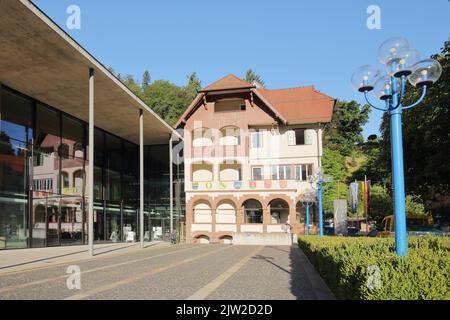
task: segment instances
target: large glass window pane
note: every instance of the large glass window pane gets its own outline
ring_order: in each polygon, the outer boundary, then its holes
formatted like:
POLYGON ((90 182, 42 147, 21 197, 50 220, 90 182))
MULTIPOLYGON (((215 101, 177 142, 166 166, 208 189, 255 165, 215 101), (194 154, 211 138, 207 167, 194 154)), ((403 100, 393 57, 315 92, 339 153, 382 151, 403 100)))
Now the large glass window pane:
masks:
POLYGON ((5 249, 11 249, 26 248, 27 246, 28 235, 27 220, 27 201, 25 196, 20 197, 16 196, 13 198, 9 198, 3 197, 0 201, 0 250, 5 249))
POLYGON ((105 170, 106 178, 105 176, 106 199, 115 202, 121 201, 122 197, 121 190, 122 192, 121 180, 122 158, 122 141, 118 138, 109 134, 105 134, 105 164, 106 172, 105 170))
MULTIPOLYGON (((94 140, 95 138, 94 145, 95 146, 94 153, 95 164, 94 169, 94 196, 96 200, 103 200, 104 195, 103 188, 103 179, 104 157, 104 132, 98 129, 95 129, 94 140)), ((89 164, 89 161, 86 161, 86 169, 89 164)), ((86 141, 88 141, 88 133, 86 133, 86 141)), ((88 144, 85 149, 88 150, 88 144)), ((86 157, 88 160, 88 153, 86 157)))
POLYGON ((42 247, 46 246, 46 240, 47 236, 46 231, 46 219, 47 221, 46 214, 47 214, 46 207, 47 203, 46 198, 46 194, 39 192, 34 192, 33 203, 33 211, 31 219, 32 233, 32 247, 36 248, 38 247, 42 247))
POLYGON ((4 89, 3 88, 1 95, 1 112, 0 131, 9 138, 22 142, 29 142, 32 138, 32 102, 24 97, 4 89))
POLYGON ((107 207, 106 212, 106 240, 109 241, 113 242, 117 242, 121 241, 121 219, 120 206, 117 206, 111 205, 107 207))
POLYGON ((69 196, 62 198, 61 207, 61 245, 68 245, 81 244, 82 242, 83 217, 82 214, 82 198, 78 197, 73 197, 69 196))
MULTIPOLYGON (((100 242, 105 240, 105 214, 104 210, 103 203, 94 203, 94 240, 100 242)), ((86 211, 86 217, 88 216, 86 211)))
POLYGON ((124 202, 129 204, 133 204, 138 202, 139 178, 139 151, 138 146, 128 142, 124 142, 124 150, 123 154, 124 158, 124 163, 126 163, 123 168, 123 192, 124 202))
POLYGON ((49 197, 45 200, 47 200, 47 246, 60 246, 60 234, 59 221, 60 213, 59 215, 60 203, 61 200, 59 196, 55 196, 53 197, 49 197))
MULTIPOLYGON (((94 138, 94 144, 95 150, 94 148, 95 165, 101 167, 105 166, 104 165, 104 132, 98 129, 95 129, 94 138)), ((89 138, 88 133, 86 135, 87 139, 85 140, 89 141, 88 138, 89 138)), ((86 146, 86 150, 88 150, 88 146, 86 146)))
POLYGON ((169 194, 169 150, 168 145, 160 145, 156 146, 147 146, 145 156, 145 177, 146 181, 145 190, 146 202, 148 199, 160 199, 162 203, 168 202, 169 194))
POLYGON ((59 178, 59 157, 58 152, 61 152, 60 121, 60 113, 40 104, 37 104, 36 115, 36 138, 34 147, 33 176, 34 185, 43 185, 39 182, 42 181, 49 180, 53 182, 47 184, 47 186, 35 188, 35 190, 53 193, 59 193, 61 185, 61 182, 59 178))
POLYGON ((123 229, 124 241, 127 241, 127 239, 131 240, 133 238, 133 234, 136 238, 138 235, 138 227, 137 229, 138 223, 137 224, 138 220, 137 214, 138 216, 138 211, 132 208, 125 207, 123 211, 123 229), (131 232, 132 234, 129 233, 131 232))
POLYGON ((82 196, 85 184, 84 179, 84 133, 85 131, 83 123, 70 117, 64 115, 62 118, 62 146, 67 146, 67 149, 65 150, 66 156, 62 158, 62 171, 63 187, 62 192, 64 195, 77 196, 82 196))
POLYGON ((103 200, 103 186, 102 182, 103 176, 102 168, 95 166, 94 169, 94 196, 96 200, 103 200))
POLYGON ((32 138, 32 103, 23 97, 3 89, 1 93, 0 128, 0 191, 3 192, 22 195, 26 193, 26 176, 27 158, 31 149, 30 143, 32 138))

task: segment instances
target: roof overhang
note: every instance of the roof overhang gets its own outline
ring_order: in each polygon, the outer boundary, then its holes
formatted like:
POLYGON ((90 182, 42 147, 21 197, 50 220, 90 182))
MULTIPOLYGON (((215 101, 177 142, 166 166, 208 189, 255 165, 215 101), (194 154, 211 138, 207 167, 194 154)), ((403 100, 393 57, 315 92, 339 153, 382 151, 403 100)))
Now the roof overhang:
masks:
POLYGON ((178 133, 139 98, 134 94, 104 66, 83 48, 31 2, 27 0, 20 0, 12 1, 0 0, 0 83, 12 88, 84 121, 88 122, 88 102, 89 92, 88 81, 90 68, 95 69, 95 126, 135 143, 139 143, 139 110, 144 110, 144 144, 166 144, 171 133, 181 138, 178 133))

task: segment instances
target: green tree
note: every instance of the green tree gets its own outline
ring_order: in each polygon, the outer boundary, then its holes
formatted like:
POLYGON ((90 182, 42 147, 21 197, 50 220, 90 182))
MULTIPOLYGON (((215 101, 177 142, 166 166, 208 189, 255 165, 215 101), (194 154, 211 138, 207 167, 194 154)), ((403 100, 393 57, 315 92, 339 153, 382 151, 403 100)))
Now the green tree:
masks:
POLYGON ((370 193, 370 208, 369 212, 371 218, 376 220, 379 222, 386 216, 393 214, 393 204, 391 195, 390 190, 384 185, 380 184, 376 184, 371 186, 370 193))
POLYGON ((256 82, 258 84, 262 87, 265 87, 265 83, 261 76, 255 73, 252 69, 248 69, 245 76, 244 80, 252 84, 256 82))
POLYGON ((143 93, 142 88, 133 77, 132 75, 127 75, 122 81, 134 94, 142 99, 143 99, 143 93))
POLYGON ((386 159, 383 157, 387 156, 383 153, 383 141, 375 136, 374 135, 370 141, 370 139, 365 143, 360 145, 360 149, 362 154, 367 158, 358 170, 354 171, 350 180, 358 180, 362 181, 366 178, 374 183, 380 183, 389 186, 391 185, 391 178, 390 159, 386 159))
MULTIPOLYGON (((403 113, 403 137, 405 173, 405 184, 407 192, 417 194, 430 202, 431 207, 447 215, 447 219, 450 212, 450 168, 448 164, 450 156, 450 41, 446 41, 440 53, 432 57, 440 62, 443 70, 441 78, 436 84, 428 89, 426 97, 420 105, 403 113)), ((381 129, 383 140, 379 164, 385 166, 386 159, 390 159, 390 137, 389 116, 385 114, 382 122, 381 129)), ((416 101, 421 93, 421 89, 415 89, 408 85, 404 97, 404 106, 416 101)), ((388 169, 391 164, 388 160, 388 169)))
POLYGON ((151 76, 149 71, 147 70, 145 70, 143 74, 142 85, 143 90, 145 90, 145 88, 149 86, 151 82, 151 76))
POLYGON ((350 155, 355 148, 357 144, 363 142, 363 137, 362 135, 363 127, 367 122, 369 117, 370 107, 367 105, 362 106, 355 101, 345 102, 347 101, 337 101, 336 108, 333 117, 332 122, 325 127, 324 136, 324 145, 330 149, 339 151, 344 156, 350 155))
POLYGON ((334 212, 334 200, 341 199, 347 199, 348 195, 347 176, 347 172, 344 165, 344 157, 336 150, 332 150, 328 148, 324 148, 323 153, 322 163, 323 171, 325 175, 333 176, 333 182, 326 184, 324 184, 323 199, 324 210, 328 212, 334 212))
POLYGON ((10 155, 14 154, 14 150, 9 136, 6 132, 2 131, 0 133, 0 154, 9 155, 10 155))
POLYGON ((188 103, 186 93, 184 88, 180 87, 165 80, 157 80, 145 89, 144 96, 144 102, 148 105, 167 122, 171 125, 175 124, 186 108, 188 103))
POLYGON ((196 96, 201 88, 201 82, 196 73, 195 72, 186 77, 188 78, 188 82, 185 88, 187 105, 189 105, 196 96))
MULTIPOLYGON (((372 185, 370 195, 370 217, 380 222, 386 216, 393 214, 393 200, 391 194, 391 190, 386 185, 380 184, 372 185)), ((407 195, 405 200, 406 211, 407 215, 422 215, 426 214, 425 208, 422 199, 417 195, 407 195)))

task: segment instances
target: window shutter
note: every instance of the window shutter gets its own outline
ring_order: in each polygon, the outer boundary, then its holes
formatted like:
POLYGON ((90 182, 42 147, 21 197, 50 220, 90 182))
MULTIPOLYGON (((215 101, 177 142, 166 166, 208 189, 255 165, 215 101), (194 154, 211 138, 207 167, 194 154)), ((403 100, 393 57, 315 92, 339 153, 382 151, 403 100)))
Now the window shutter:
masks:
POLYGON ((305 145, 311 145, 313 144, 314 134, 315 131, 312 129, 309 129, 305 130, 305 145))
POLYGON ((290 130, 286 132, 287 136, 288 144, 290 146, 292 146, 296 145, 296 139, 295 132, 294 130, 290 130))

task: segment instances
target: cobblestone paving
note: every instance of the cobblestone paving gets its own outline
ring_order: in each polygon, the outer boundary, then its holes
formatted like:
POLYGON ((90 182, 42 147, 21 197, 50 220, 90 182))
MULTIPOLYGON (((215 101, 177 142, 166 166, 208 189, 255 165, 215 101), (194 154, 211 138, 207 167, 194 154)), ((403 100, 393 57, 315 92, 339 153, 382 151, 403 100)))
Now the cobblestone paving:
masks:
POLYGON ((64 265, 0 275, 0 299, 154 299, 187 299, 200 290, 206 299, 224 300, 231 299, 333 299, 332 294, 311 266, 301 251, 296 247, 262 247, 214 245, 182 245, 150 248, 139 251, 88 261, 84 260, 70 264, 79 266, 81 270, 81 290, 69 290, 66 283, 69 274, 66 273, 68 265, 64 265))

